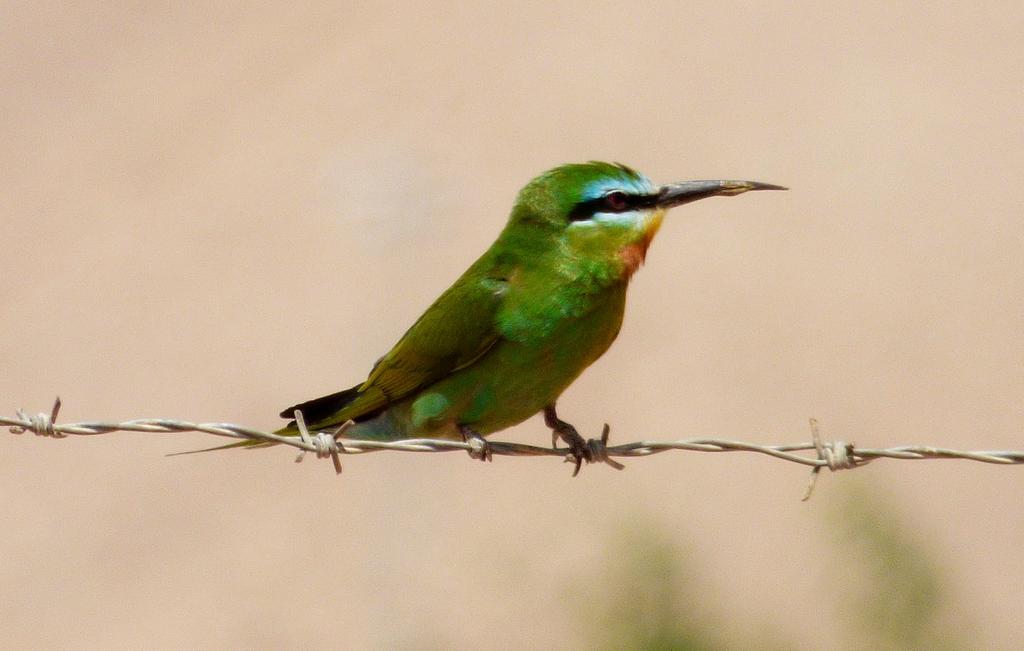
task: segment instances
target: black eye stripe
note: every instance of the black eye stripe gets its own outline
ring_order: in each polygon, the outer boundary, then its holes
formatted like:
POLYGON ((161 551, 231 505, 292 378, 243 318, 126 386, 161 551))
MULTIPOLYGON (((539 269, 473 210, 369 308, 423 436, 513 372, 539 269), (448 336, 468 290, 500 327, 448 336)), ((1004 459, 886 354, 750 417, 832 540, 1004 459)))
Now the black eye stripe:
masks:
POLYGON ((602 196, 577 203, 569 215, 569 221, 579 221, 589 219, 596 213, 602 212, 609 213, 619 213, 652 206, 657 202, 657 195, 638 195, 615 191, 602 196), (609 195, 615 195, 616 201, 609 201, 609 195), (612 204, 618 204, 615 208, 612 204))

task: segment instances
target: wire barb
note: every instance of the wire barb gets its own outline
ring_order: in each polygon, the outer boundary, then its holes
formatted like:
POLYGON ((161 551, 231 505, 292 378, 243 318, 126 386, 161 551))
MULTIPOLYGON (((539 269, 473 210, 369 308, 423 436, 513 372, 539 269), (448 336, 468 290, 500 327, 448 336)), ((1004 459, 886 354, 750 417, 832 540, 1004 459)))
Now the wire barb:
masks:
POLYGON ((834 472, 843 469, 851 469, 868 463, 869 459, 859 459, 854 452, 855 448, 853 443, 846 443, 838 440, 828 443, 824 443, 821 437, 817 419, 811 417, 809 421, 811 429, 813 445, 820 463, 812 469, 807 488, 801 501, 809 501, 817 482, 821 469, 825 467, 834 472))
POLYGON ((38 436, 57 438, 64 438, 68 435, 54 426, 61 407, 61 398, 57 396, 49 414, 39 413, 33 416, 29 416, 21 409, 16 410, 17 417, 26 422, 10 426, 9 431, 15 434, 21 434, 29 430, 38 436))
MULTIPOLYGON (((287 436, 226 423, 202 423, 165 419, 140 419, 114 423, 103 422, 55 423, 62 403, 58 397, 49 414, 29 415, 19 408, 15 418, 0 417, 0 426, 7 426, 13 434, 31 432, 39 436, 62 438, 72 435, 88 436, 123 431, 152 433, 165 432, 201 432, 227 438, 266 445, 279 444, 291 446, 300 450, 298 461, 309 451, 319 458, 331 457, 336 473, 341 473, 340 454, 357 454, 382 451, 427 452, 472 451, 474 446, 469 442, 441 439, 411 439, 395 441, 378 441, 347 439, 342 435, 352 424, 351 420, 334 429, 310 433, 300 412, 294 413, 299 435, 287 436)), ((599 440, 591 439, 587 445, 594 461, 604 462, 618 469, 623 467, 615 458, 648 456, 672 450, 696 452, 742 452, 755 453, 810 467, 811 475, 803 500, 810 498, 822 467, 834 471, 856 468, 879 458, 907 460, 934 459, 959 459, 999 465, 1024 465, 1024 450, 994 450, 966 451, 926 446, 901 446, 881 449, 856 447, 853 443, 823 440, 817 420, 810 419, 812 441, 793 444, 763 445, 725 439, 704 438, 669 441, 642 441, 608 446, 609 429, 606 424, 599 440)), ((487 450, 493 456, 548 456, 565 457, 572 452, 567 448, 550 448, 510 442, 487 441, 487 450)))
POLYGON ((297 409, 294 412, 294 417, 301 441, 313 450, 301 449, 294 462, 301 463, 307 451, 314 451, 318 459, 330 456, 337 474, 342 474, 342 467, 339 456, 339 449, 336 437, 354 424, 351 420, 346 422, 335 431, 318 431, 315 437, 311 437, 306 425, 302 411, 297 409))
POLYGON ((610 431, 610 426, 605 422, 602 431, 601 439, 589 439, 586 444, 591 456, 591 463, 596 463, 603 462, 618 470, 622 470, 626 467, 621 463, 611 458, 608 453, 608 443, 610 431))

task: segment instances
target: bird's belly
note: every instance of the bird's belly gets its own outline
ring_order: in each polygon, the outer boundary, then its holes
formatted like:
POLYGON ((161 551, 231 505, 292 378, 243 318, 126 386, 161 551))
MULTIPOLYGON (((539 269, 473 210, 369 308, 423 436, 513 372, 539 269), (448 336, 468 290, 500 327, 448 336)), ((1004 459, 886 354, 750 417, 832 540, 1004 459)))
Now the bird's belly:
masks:
POLYGON ((458 425, 466 425, 481 434, 488 434, 522 422, 556 401, 558 397, 586 368, 606 351, 617 335, 622 323, 624 300, 624 287, 622 292, 608 297, 586 314, 560 321, 542 338, 523 342, 502 340, 480 360, 432 386, 413 400, 408 415, 410 430, 418 436, 458 436, 458 425))

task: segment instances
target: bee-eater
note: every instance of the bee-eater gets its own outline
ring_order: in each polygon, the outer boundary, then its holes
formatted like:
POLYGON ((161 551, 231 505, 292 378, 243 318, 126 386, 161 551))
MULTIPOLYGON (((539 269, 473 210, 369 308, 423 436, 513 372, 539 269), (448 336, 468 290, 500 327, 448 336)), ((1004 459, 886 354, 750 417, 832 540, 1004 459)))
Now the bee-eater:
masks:
MULTIPOLYGON (((349 389, 297 404, 280 413, 290 419, 298 409, 311 430, 333 430, 353 420, 344 430, 345 437, 381 440, 412 438, 458 438, 482 442, 482 459, 490 457, 481 437, 514 425, 542 411, 555 442, 559 436, 569 447, 577 472, 583 460, 592 461, 592 451, 573 427, 558 417, 555 404, 562 392, 613 343, 622 325, 627 285, 640 266, 668 208, 715 196, 731 196, 754 190, 785 190, 779 186, 759 182, 722 180, 692 181, 658 186, 626 165, 592 162, 559 166, 533 179, 519 193, 503 231, 489 249, 429 307, 387 354, 377 360, 366 380, 349 389)), ((294 420, 276 433, 284 435, 298 434, 294 420)))

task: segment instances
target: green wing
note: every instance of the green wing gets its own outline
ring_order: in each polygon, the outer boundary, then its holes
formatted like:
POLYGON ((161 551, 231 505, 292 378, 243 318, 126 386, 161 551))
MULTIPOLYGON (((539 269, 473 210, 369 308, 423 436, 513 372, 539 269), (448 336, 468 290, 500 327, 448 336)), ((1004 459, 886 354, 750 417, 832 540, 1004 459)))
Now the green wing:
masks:
POLYGON ((296 409, 301 410, 310 429, 321 429, 349 421, 370 418, 388 406, 474 362, 486 353, 500 338, 496 323, 496 317, 504 299, 508 286, 506 278, 478 272, 482 260, 472 267, 425 312, 390 351, 376 363, 365 382, 353 388, 296 405, 282 412, 282 417, 292 417, 296 409))

